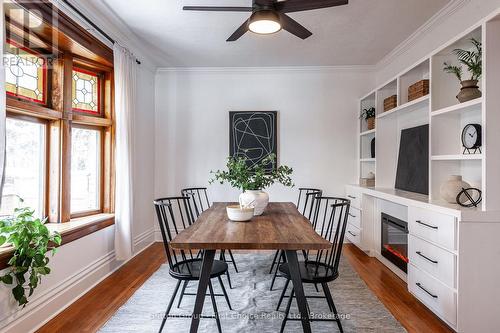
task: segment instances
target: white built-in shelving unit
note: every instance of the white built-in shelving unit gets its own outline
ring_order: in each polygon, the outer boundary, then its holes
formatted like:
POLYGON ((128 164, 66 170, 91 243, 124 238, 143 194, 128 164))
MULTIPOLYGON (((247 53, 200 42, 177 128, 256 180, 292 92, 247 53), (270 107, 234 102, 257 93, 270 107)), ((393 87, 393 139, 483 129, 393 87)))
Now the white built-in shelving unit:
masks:
MULTIPOLYGON (((396 175, 401 130, 408 128, 426 124, 430 126, 429 151, 429 202, 440 202, 439 189, 442 183, 451 175, 462 175, 464 180, 483 191, 482 210, 486 210, 488 206, 500 202, 500 174, 492 172, 500 163, 500 128, 500 75, 495 75, 491 69, 496 68, 500 73, 500 19, 495 18, 472 28, 371 92, 360 100, 360 111, 373 105, 376 109, 376 130, 367 130, 366 122, 361 118, 359 125, 359 178, 366 178, 369 172, 376 173, 376 188, 394 188, 396 175), (443 71, 444 62, 457 63, 456 56, 451 52, 457 48, 471 48, 470 38, 474 38, 483 42, 483 76, 479 84, 483 97, 460 104, 456 97, 460 89, 460 84, 454 76, 443 71), (483 145, 479 154, 464 154, 461 139, 462 129, 469 123, 481 124, 483 145), (430 80, 430 94, 408 102, 408 87, 424 78, 430 80), (397 107, 386 112, 382 111, 384 99, 397 94, 397 107), (376 138, 376 157, 371 159, 370 150, 370 142, 376 138)), ((465 69, 464 76, 469 75, 465 69)))

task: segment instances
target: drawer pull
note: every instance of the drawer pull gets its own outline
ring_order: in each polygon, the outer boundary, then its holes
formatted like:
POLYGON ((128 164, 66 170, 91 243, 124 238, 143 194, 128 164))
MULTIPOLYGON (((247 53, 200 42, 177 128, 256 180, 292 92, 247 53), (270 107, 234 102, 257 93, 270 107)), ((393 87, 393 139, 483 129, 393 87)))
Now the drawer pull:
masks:
POLYGON ((357 235, 350 231, 348 231, 349 234, 355 237, 357 237, 357 235))
POLYGON ((356 218, 356 216, 350 213, 348 215, 353 218, 356 218))
POLYGON ((429 295, 434 298, 437 299, 438 297, 438 296, 433 294, 430 292, 425 288, 420 284, 422 283, 416 283, 417 286, 424 291, 429 295))
POLYGON ((356 199, 356 197, 351 195, 347 195, 348 198, 352 199, 356 199))
POLYGON ((436 226, 434 226, 423 222, 419 220, 416 220, 416 223, 418 223, 427 227, 437 230, 439 228, 436 226))
POLYGON ((419 251, 416 251, 416 255, 417 254, 430 262, 436 264, 438 263, 438 261, 430 259, 430 258, 424 255, 419 251))

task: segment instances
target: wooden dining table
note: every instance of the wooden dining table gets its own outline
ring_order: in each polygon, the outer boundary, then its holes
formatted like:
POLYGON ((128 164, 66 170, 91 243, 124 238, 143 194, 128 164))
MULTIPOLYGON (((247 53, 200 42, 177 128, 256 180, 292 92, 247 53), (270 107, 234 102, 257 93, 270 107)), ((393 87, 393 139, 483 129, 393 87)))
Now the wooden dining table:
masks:
POLYGON ((250 222, 234 222, 229 220, 226 213, 226 206, 235 203, 214 203, 212 207, 203 212, 195 223, 181 232, 171 241, 170 246, 176 250, 203 250, 202 266, 192 318, 190 332, 194 333, 198 331, 200 317, 202 312, 208 284, 216 250, 284 250, 288 264, 304 332, 311 332, 308 307, 302 284, 297 255, 297 250, 321 250, 330 248, 332 244, 316 233, 311 224, 297 209, 293 203, 273 203, 269 204, 262 216, 255 216, 250 222))

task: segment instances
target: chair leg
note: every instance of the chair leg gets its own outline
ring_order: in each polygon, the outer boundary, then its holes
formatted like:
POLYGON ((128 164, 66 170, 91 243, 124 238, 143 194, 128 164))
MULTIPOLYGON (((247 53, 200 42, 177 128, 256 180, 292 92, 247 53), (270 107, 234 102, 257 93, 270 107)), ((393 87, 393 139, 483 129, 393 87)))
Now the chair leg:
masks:
POLYGON ((210 279, 208 284, 211 298, 212 304, 214 311, 216 321, 219 333, 222 333, 220 320, 216 303, 214 295, 213 287, 211 281, 210 279))
POLYGON ((343 333, 343 330, 340 319, 331 294, 327 284, 325 283, 323 283, 323 287, 325 292, 325 296, 326 296, 330 303, 338 325, 339 329, 340 332, 343 333))
POLYGON ((232 287, 230 276, 229 270, 227 270, 226 273, 227 278, 230 289, 234 289, 232 287))
POLYGON ((317 292, 319 292, 319 289, 317 283, 314 284, 316 291, 317 292))
POLYGON ((279 253, 280 255, 280 250, 276 250, 275 255, 273 259, 272 265, 269 271, 269 274, 271 274, 276 263, 276 261, 278 257, 279 253))
POLYGON ((160 327, 159 332, 160 333, 162 332, 164 326, 169 314, 174 301, 180 286, 181 280, 178 280, 178 281, 174 290, 174 292, 170 300, 168 305, 160 327))
POLYGON ((333 310, 330 300, 327 295, 328 289, 328 285, 325 283, 320 284, 322 285, 323 291, 325 295, 327 303, 329 307, 330 312, 333 312, 333 310))
POLYGON ((280 307, 286 293, 290 280, 288 278, 287 280, 284 287, 280 297, 276 311, 279 311, 280 307))
POLYGON ((228 250, 228 252, 232 261, 234 268, 237 274, 238 273, 239 273, 232 253, 231 250, 228 250))
POLYGON ((230 310, 232 310, 231 304, 230 303, 229 298, 224 285, 221 277, 219 276, 218 275, 218 280, 220 285, 225 298, 227 303, 230 310))
POLYGON ((282 323, 280 331, 280 333, 283 333, 284 329, 286 325, 287 319, 288 321, 288 317, 290 310, 290 309, 294 294, 294 290, 293 287, 287 305, 285 312, 285 316, 282 323))
POLYGON ((276 278, 278 274, 280 263, 281 265, 282 258, 284 254, 282 251, 280 251, 281 253, 277 263, 273 278, 271 283, 270 290, 271 292, 273 289, 273 288, 276 278))
POLYGON ((185 291, 189 281, 187 280, 185 280, 182 288, 178 303, 177 308, 179 308, 181 304, 185 291))

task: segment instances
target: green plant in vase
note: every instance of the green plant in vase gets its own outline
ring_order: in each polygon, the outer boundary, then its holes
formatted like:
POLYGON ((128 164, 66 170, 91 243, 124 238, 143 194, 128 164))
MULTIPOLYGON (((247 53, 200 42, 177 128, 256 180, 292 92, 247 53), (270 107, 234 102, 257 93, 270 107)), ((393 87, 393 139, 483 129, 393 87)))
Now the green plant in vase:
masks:
POLYGON ((457 98, 461 103, 481 97, 482 94, 478 86, 478 82, 482 75, 482 43, 472 37, 470 41, 473 46, 471 50, 460 49, 458 48, 453 50, 453 54, 456 55, 459 65, 454 65, 444 61, 444 66, 443 70, 447 73, 455 75, 462 87, 460 92, 457 96, 457 98), (465 67, 470 75, 470 78, 466 80, 463 79, 464 73, 464 69, 465 67))
POLYGON ((0 246, 7 244, 11 245, 14 251, 12 256, 8 263, 7 271, 4 275, 0 276, 0 281, 9 286, 13 285, 12 293, 19 306, 26 306, 29 298, 40 283, 42 276, 49 274, 51 270, 48 266, 49 260, 46 252, 51 251, 54 256, 57 246, 61 244, 61 236, 58 232, 51 233, 45 225, 45 221, 34 217, 34 210, 27 208, 16 208, 12 217, 7 217, 0 221, 0 246))
POLYGON ((286 165, 276 166, 276 158, 275 154, 270 154, 259 162, 253 165, 249 165, 247 157, 230 157, 227 159, 226 170, 211 171, 212 177, 209 182, 211 184, 215 182, 222 184, 227 183, 243 192, 240 196, 239 201, 242 206, 255 206, 255 215, 261 215, 265 209, 269 201, 269 196, 263 190, 275 183, 280 183, 285 186, 290 187, 294 186, 291 176, 294 170, 286 165), (270 164, 272 166, 271 170, 268 169, 270 164))
POLYGON ((375 119, 376 111, 375 107, 371 107, 369 108, 363 109, 362 113, 361 111, 360 120, 361 118, 363 119, 367 122, 367 126, 368 130, 371 130, 375 128, 375 119))

